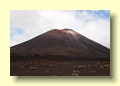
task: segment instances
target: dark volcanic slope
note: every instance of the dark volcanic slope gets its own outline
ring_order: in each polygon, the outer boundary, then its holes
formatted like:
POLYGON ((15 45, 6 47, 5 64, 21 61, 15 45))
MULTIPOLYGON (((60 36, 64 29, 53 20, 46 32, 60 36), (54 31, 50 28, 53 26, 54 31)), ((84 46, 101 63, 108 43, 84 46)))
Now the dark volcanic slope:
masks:
POLYGON ((14 53, 23 53, 34 54, 47 55, 45 54, 50 55, 71 55, 85 57, 100 58, 98 57, 103 58, 109 58, 110 56, 110 49, 107 48, 89 39, 74 31, 70 29, 64 29, 62 30, 54 29, 50 31, 49 31, 34 38, 30 40, 23 43, 17 45, 10 48, 11 51, 9 52, 14 53))

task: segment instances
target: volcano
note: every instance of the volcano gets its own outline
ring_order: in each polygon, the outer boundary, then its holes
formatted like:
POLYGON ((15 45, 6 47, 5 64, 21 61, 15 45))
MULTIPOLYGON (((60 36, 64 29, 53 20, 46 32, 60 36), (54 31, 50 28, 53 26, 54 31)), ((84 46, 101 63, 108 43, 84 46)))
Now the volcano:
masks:
POLYGON ((32 39, 27 41, 11 47, 10 50, 10 75, 13 76, 55 76, 53 75, 62 76, 110 76, 110 49, 109 49, 98 43, 89 39, 82 35, 70 29, 63 29, 61 30, 57 29, 53 29, 36 37, 32 39))
POLYGON ((11 53, 22 54, 29 54, 42 55, 42 56, 46 55, 50 56, 49 55, 68 56, 72 56, 80 58, 108 58, 109 60, 110 56, 110 49, 109 49, 106 47, 96 42, 91 40, 84 36, 78 33, 73 30, 65 28, 65 29, 60 30, 58 29, 53 29, 36 37, 32 39, 22 43, 14 46, 10 48, 10 53, 13 54, 11 53))

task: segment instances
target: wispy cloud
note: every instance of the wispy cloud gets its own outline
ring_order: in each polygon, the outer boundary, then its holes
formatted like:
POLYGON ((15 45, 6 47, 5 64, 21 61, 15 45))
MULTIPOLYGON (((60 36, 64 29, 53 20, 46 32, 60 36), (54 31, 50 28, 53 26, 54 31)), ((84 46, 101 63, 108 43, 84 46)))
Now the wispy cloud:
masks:
POLYGON ((92 10, 94 11, 88 10, 83 10, 67 11, 69 10, 62 11, 58 10, 54 11, 37 11, 39 10, 33 11, 16 11, 14 10, 10 12, 11 26, 11 43, 10 45, 12 46, 17 44, 28 40, 34 37, 52 29, 57 28, 57 29, 68 28, 72 29, 81 34, 103 45, 109 48, 110 48, 110 11, 108 10, 92 10))

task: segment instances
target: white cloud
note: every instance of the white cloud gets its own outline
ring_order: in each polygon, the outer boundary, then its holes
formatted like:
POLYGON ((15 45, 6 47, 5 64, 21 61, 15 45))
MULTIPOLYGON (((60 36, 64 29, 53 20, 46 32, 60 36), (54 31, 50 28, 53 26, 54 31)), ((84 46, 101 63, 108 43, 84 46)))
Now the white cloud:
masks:
MULTIPOLYGON (((45 32, 55 28, 58 29, 68 28, 72 29, 81 34, 103 45, 109 48, 110 48, 110 21, 107 19, 99 18, 99 16, 94 17, 95 13, 93 12, 90 13, 86 11, 79 12, 81 11, 62 11, 58 10, 54 11, 21 11, 16 11, 14 10, 10 12, 10 16, 11 22, 10 21, 11 31, 17 28, 21 28, 23 31, 23 33, 18 35, 16 33, 15 35, 11 37, 11 43, 10 45, 12 46, 28 40, 35 37, 36 36, 41 34, 45 32)), ((107 11, 106 11, 107 13, 109 12, 107 11)))

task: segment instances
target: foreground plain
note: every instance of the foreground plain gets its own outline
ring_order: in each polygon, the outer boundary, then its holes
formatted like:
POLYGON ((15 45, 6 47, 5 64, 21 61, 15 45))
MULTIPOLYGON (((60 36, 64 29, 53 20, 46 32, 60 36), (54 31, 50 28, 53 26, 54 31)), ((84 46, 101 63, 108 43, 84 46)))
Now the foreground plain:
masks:
POLYGON ((98 60, 87 61, 86 59, 86 61, 80 60, 79 61, 75 60, 57 60, 53 59, 55 60, 38 59, 30 59, 26 60, 11 60, 10 67, 10 75, 13 76, 110 76, 110 62, 106 60, 102 61, 103 60, 98 61, 98 60))

